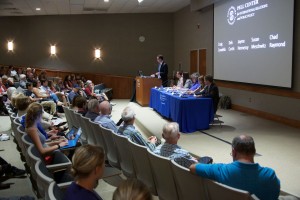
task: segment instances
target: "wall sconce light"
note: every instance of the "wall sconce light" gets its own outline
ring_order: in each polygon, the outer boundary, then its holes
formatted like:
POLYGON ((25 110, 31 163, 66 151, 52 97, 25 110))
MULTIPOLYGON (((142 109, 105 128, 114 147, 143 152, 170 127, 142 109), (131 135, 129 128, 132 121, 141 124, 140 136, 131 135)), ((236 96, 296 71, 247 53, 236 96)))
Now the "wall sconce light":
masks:
POLYGON ((100 59, 101 55, 101 53, 100 49, 95 49, 95 59, 100 59))
POLYGON ((8 51, 13 51, 13 46, 14 48, 13 41, 9 41, 8 44, 8 51))
POLYGON ((50 51, 51 55, 55 55, 56 53, 56 46, 55 45, 51 45, 50 51))

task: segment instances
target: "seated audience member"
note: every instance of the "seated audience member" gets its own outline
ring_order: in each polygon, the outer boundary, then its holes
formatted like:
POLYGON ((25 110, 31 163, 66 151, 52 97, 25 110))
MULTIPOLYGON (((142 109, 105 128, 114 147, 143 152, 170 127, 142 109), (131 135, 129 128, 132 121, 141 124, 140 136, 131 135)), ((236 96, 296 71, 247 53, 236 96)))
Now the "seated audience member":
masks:
POLYGON ((32 69, 30 68, 26 68, 25 74, 28 79, 30 73, 32 73, 32 69))
POLYGON ((174 122, 170 123, 168 123, 164 125, 163 130, 162 137, 166 140, 165 143, 158 146, 156 148, 153 152, 164 157, 167 157, 174 160, 179 164, 187 168, 189 168, 191 164, 198 162, 196 158, 192 157, 189 152, 183 149, 179 146, 177 144, 180 137, 179 128, 179 127, 178 123, 174 122))
POLYGON ((52 93, 55 93, 60 92, 56 90, 54 81, 50 80, 48 80, 48 86, 49 88, 52 93))
POLYGON ((187 72, 183 72, 183 87, 188 89, 191 88, 192 84, 193 84, 191 79, 189 79, 189 73, 187 72))
MULTIPOLYGON (((35 103, 30 104, 29 108, 28 108, 25 121, 26 131, 26 132, 29 136, 41 155, 46 156, 50 154, 55 150, 59 149, 64 146, 68 144, 67 140, 60 140, 53 142, 49 143, 49 146, 46 142, 46 137, 39 131, 38 126, 39 123, 43 112, 42 106, 38 103, 33 102, 35 103)), ((54 139, 56 138, 51 138, 54 139)))
POLYGON ((82 89, 78 86, 76 87, 74 87, 71 92, 70 92, 68 96, 69 102, 72 102, 74 97, 77 96, 81 95, 82 96, 81 92, 80 94, 80 89, 82 89))
POLYGON ((242 135, 234 138, 232 142, 232 149, 231 154, 233 158, 233 162, 229 164, 213 164, 209 165, 203 164, 194 164, 190 166, 190 171, 202 177, 210 179, 227 185, 235 188, 248 191, 251 194, 255 194, 259 199, 268 200, 278 199, 280 191, 280 182, 275 173, 273 169, 265 167, 261 167, 258 163, 254 163, 254 156, 256 152, 254 140, 251 136, 242 135))
POLYGON ((72 90, 73 86, 71 80, 71 76, 69 75, 67 75, 64 80, 64 85, 65 89, 70 90, 72 90))
POLYGON ((200 96, 212 98, 214 107, 214 113, 216 113, 218 107, 219 99, 219 90, 216 84, 214 83, 213 78, 211 75, 207 75, 204 77, 205 87, 205 88, 199 92, 194 94, 198 96, 196 97, 202 97, 200 96))
POLYGON ((60 113, 64 113, 63 107, 61 106, 68 106, 68 101, 67 103, 66 97, 65 95, 59 92, 57 92, 56 95, 58 99, 57 106, 57 112, 60 113))
POLYGON ((50 96, 44 96, 39 92, 39 88, 36 88, 40 86, 40 82, 38 81, 34 81, 31 87, 31 85, 29 82, 28 85, 27 90, 25 94, 26 96, 30 96, 32 99, 30 100, 37 101, 41 102, 42 106, 45 107, 50 107, 50 114, 53 115, 56 113, 56 103, 48 98, 50 96))
POLYGON ((101 102, 102 101, 106 101, 104 100, 108 101, 108 98, 105 93, 97 94, 94 92, 94 83, 93 85, 92 81, 88 80, 86 83, 86 86, 84 91, 88 98, 95 97, 101 102))
POLYGON ((73 87, 78 86, 77 83, 77 82, 75 74, 71 74, 70 77, 71 82, 73 87))
POLYGON ((17 72, 12 65, 10 65, 8 71, 8 76, 12 77, 15 81, 19 81, 19 78, 17 72))
POLYGON ((26 79, 26 75, 24 74, 20 74, 20 78, 19 82, 20 86, 22 89, 26 89, 26 81, 27 83, 26 79))
POLYGON ((8 89, 10 87, 14 87, 14 83, 5 75, 3 75, 2 78, 2 84, 8 89))
POLYGON ((40 86, 41 88, 41 81, 37 80, 39 81, 34 81, 32 82, 33 86, 32 92, 34 93, 37 98, 42 98, 44 100, 50 100, 50 95, 45 92, 46 91, 41 91, 40 86))
POLYGON ((95 118, 94 122, 101 124, 104 127, 108 129, 110 129, 114 132, 117 133, 118 128, 117 127, 115 123, 111 118, 111 115, 112 107, 108 101, 104 101, 99 104, 100 111, 100 115, 96 118, 95 118))
POLYGON ((27 80, 27 82, 31 82, 38 81, 34 78, 34 74, 30 72, 31 73, 26 74, 27 80))
POLYGON ((152 195, 146 185, 142 182, 136 179, 127 179, 129 180, 124 180, 117 188, 113 194, 113 196, 112 200, 152 200, 152 195))
POLYGON ((25 175, 25 170, 19 169, 17 167, 13 166, 6 161, 1 157, 0 158, 0 177, 2 177, 5 173, 5 176, 14 177, 22 176, 25 175))
POLYGON ((72 164, 71 173, 73 174, 75 181, 68 188, 64 196, 64 200, 80 200, 84 199, 93 200, 103 200, 94 190, 98 185, 98 181, 102 176, 105 168, 104 164, 105 158, 104 150, 100 147, 94 146, 88 144, 77 148, 72 158, 72 164))
POLYGON ((21 118, 22 116, 26 114, 28 106, 32 103, 31 102, 30 98, 21 93, 19 94, 18 94, 13 97, 14 99, 14 105, 16 108, 18 112, 17 113, 17 117, 21 118))
POLYGON ((42 70, 38 76, 38 79, 41 80, 47 80, 48 79, 47 76, 47 72, 44 70, 42 70))
POLYGON ((55 82, 56 82, 55 87, 56 91, 62 92, 68 89, 64 87, 64 85, 61 77, 56 77, 55 82))
POLYGON ((146 146, 147 147, 151 150, 153 151, 154 150, 156 146, 157 138, 154 136, 149 137, 148 140, 143 137, 140 132, 136 130, 133 124, 134 124, 135 118, 135 114, 133 110, 129 107, 126 107, 123 111, 121 115, 121 117, 124 122, 122 126, 120 126, 117 132, 118 133, 121 135, 127 136, 129 138, 134 142, 140 145, 146 146))
POLYGON ((0 78, 4 75, 6 74, 5 69, 2 65, 0 68, 0 78))
POLYGON ((1 93, 2 93, 6 92, 7 88, 5 86, 2 82, 2 78, 0 76, 0 89, 1 93))
POLYGON ((76 106, 77 102, 77 98, 78 98, 81 96, 79 95, 76 96, 75 95, 70 105, 70 109, 74 110, 75 111, 79 110, 78 109, 77 104, 76 106))
POLYGON ((40 90, 39 91, 42 95, 47 96, 49 96, 50 100, 51 99, 56 103, 58 102, 58 98, 56 94, 55 93, 51 91, 50 87, 48 85, 48 80, 40 80, 41 82, 41 86, 39 88, 40 90))
POLYGON ((100 112, 100 107, 99 103, 97 99, 91 99, 88 103, 88 110, 86 114, 85 113, 85 117, 89 118, 92 120, 90 121, 95 121, 95 119, 99 116, 100 112))
POLYGON ((86 108, 87 104, 87 100, 83 97, 82 96, 78 96, 76 99, 75 103, 76 109, 77 107, 76 111, 84 116, 85 116, 86 112, 87 112, 86 108))

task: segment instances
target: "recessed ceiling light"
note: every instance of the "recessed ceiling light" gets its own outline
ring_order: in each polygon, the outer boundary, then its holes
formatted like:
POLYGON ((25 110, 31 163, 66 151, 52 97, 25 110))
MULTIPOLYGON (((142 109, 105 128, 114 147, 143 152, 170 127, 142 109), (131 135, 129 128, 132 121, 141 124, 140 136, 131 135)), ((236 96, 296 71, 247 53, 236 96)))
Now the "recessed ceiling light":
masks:
POLYGON ((143 0, 138 0, 138 4, 139 3, 143 2, 143 0))
POLYGON ((104 0, 104 2, 109 2, 109 0, 104 0))
POLYGON ((40 11, 42 9, 40 8, 36 8, 36 11, 40 11))

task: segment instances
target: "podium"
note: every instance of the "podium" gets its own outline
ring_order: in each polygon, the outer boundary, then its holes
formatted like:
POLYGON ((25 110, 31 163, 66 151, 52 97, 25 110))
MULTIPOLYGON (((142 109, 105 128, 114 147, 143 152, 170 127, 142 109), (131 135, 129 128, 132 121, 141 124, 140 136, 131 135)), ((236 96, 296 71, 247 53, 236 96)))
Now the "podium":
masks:
POLYGON ((160 87, 161 85, 162 84, 160 79, 156 78, 150 78, 136 77, 136 101, 142 106, 148 106, 149 104, 150 98, 151 88, 156 87, 154 86, 160 87))

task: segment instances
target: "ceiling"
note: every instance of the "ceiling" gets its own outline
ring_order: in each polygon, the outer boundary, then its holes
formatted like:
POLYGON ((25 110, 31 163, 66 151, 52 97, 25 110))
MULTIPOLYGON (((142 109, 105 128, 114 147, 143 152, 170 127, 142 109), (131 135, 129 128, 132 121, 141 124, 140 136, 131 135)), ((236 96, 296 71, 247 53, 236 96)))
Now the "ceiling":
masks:
POLYGON ((60 15, 83 14, 97 14, 130 13, 166 13, 175 12, 181 9, 190 4, 190 0, 144 0, 140 3, 136 0, 109 0, 109 2, 104 2, 104 0, 0 0, 0 16, 19 16, 42 15, 60 15), (37 12, 36 8, 40 8, 41 10, 37 12))

